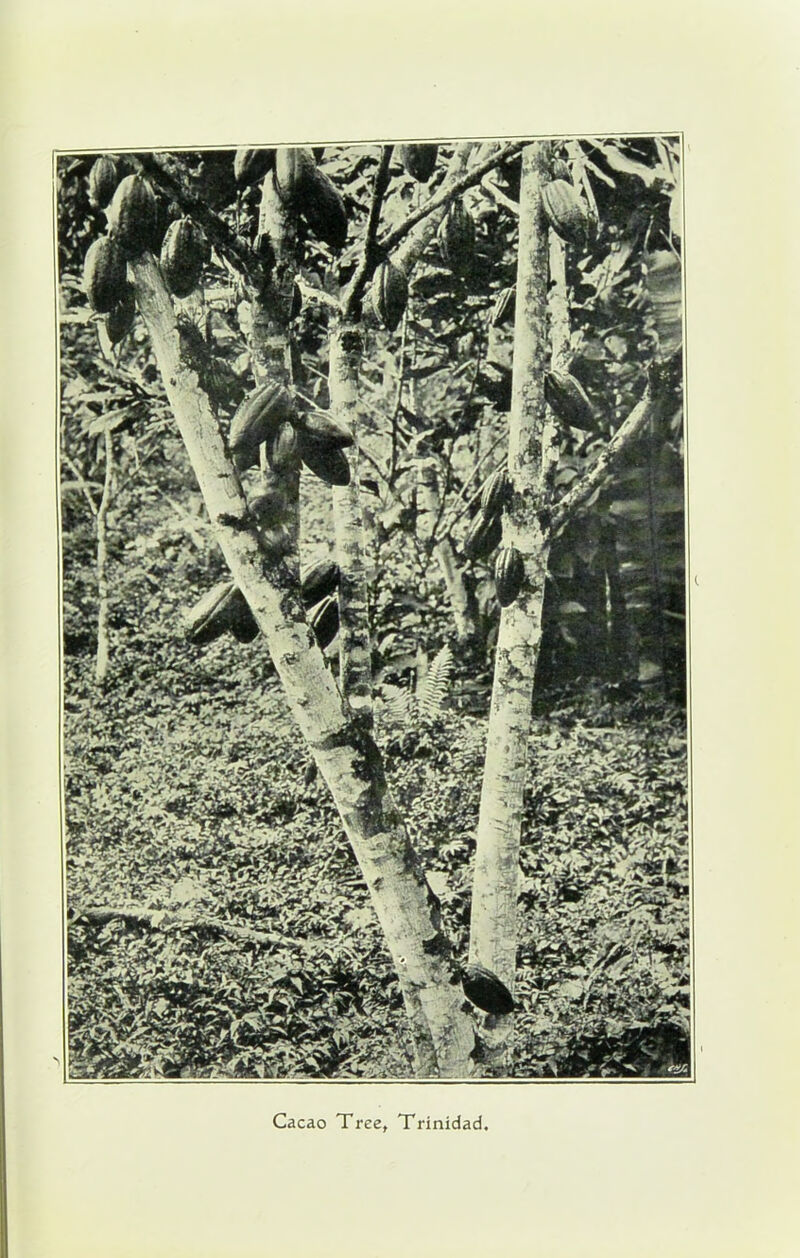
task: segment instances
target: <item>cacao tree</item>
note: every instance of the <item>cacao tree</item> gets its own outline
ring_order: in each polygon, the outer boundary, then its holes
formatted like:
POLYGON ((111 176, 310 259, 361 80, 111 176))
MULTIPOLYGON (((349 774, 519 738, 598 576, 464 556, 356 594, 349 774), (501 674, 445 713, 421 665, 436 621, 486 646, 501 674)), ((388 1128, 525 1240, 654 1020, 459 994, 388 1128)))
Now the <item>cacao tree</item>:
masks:
MULTIPOLYGON (((90 195, 100 217, 88 249, 83 282, 92 308, 125 337, 137 311, 204 502, 210 535, 224 557, 229 579, 201 598, 188 623, 195 644, 229 630, 244 641, 260 632, 314 763, 331 792, 391 952, 411 1029, 418 1075, 468 1078, 489 1063, 507 1069, 515 977, 519 844, 531 707, 554 541, 609 490, 610 478, 649 427, 651 504, 665 370, 678 351, 664 330, 674 316, 674 291, 665 286, 661 351, 656 337, 620 396, 613 424, 570 469, 576 434, 595 421, 596 405, 574 370, 575 346, 586 329, 576 318, 576 269, 590 257, 599 224, 586 148, 538 142, 336 149, 321 166, 311 149, 282 147, 221 154, 102 155, 90 171, 90 195), (370 540, 375 524, 369 500, 374 475, 385 514, 409 518, 423 565, 435 553, 462 646, 479 640, 474 566, 484 566, 499 627, 477 844, 468 965, 456 958, 423 867, 388 787, 375 724, 370 540), (248 345, 243 368, 235 369, 218 356, 211 323, 215 299, 201 290, 212 252, 230 280, 238 326, 248 345), (325 559, 301 570, 303 490, 310 475, 329 489, 335 546, 325 559), (370 374, 383 355, 384 378, 400 365, 389 412, 370 374), (338 634, 338 677, 323 654, 338 634), (475 1006, 489 1016, 476 1024, 475 1006)), ((626 607, 613 533, 605 526, 603 560, 618 636, 626 607)), ((651 509, 651 573, 663 584, 651 509)), ((656 241, 675 258, 677 231, 656 241)), ((107 437, 106 476, 113 474, 112 448, 107 437)), ((438 681, 451 667, 437 656, 438 681)))

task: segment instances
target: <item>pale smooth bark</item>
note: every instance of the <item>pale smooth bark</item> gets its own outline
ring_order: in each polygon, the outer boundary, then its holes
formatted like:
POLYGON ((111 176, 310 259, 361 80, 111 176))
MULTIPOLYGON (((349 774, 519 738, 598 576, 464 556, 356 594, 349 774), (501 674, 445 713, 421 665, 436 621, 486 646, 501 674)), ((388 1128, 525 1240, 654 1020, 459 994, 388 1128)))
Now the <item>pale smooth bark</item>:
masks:
MULTIPOLYGON (((461 644, 474 643, 477 637, 477 629, 474 613, 464 579, 463 569, 458 566, 449 537, 444 536, 434 541, 433 551, 441 572, 453 615, 457 639, 461 644)), ((417 469, 417 493, 418 519, 423 537, 429 537, 440 515, 440 500, 435 463, 431 460, 421 460, 417 469)))
POLYGON ((207 397, 199 388, 196 373, 183 361, 172 303, 153 258, 145 253, 132 264, 139 308, 146 323, 167 394, 202 493, 216 541, 264 636, 291 710, 332 795, 366 881, 396 968, 411 1024, 417 1074, 424 1076, 467 1077, 473 1073, 474 1028, 464 1006, 458 971, 449 943, 441 930, 438 905, 387 788, 382 761, 373 740, 353 718, 305 620, 295 577, 286 565, 267 555, 258 533, 249 526, 244 495, 207 397))
MULTIPOLYGON (((478 827, 470 932, 470 960, 495 972, 513 993, 515 976, 519 851, 534 674, 541 633, 541 617, 549 541, 542 519, 544 481, 551 459, 550 446, 556 439, 555 425, 544 402, 544 375, 549 365, 547 317, 548 267, 548 232, 541 206, 541 187, 549 177, 549 144, 539 141, 523 150, 511 414, 509 422, 508 472, 512 487, 510 503, 504 514, 502 546, 515 546, 525 560, 525 585, 514 603, 501 612, 478 827)), ((499 1018, 486 1030, 489 1060, 502 1062, 511 1018, 499 1018)))
POLYGON ((109 427, 104 431, 105 471, 102 495, 96 514, 96 563, 98 598, 97 635, 97 645, 95 665, 95 682, 101 686, 106 680, 109 664, 109 594, 107 568, 107 515, 113 493, 115 462, 114 457, 113 436, 109 427))

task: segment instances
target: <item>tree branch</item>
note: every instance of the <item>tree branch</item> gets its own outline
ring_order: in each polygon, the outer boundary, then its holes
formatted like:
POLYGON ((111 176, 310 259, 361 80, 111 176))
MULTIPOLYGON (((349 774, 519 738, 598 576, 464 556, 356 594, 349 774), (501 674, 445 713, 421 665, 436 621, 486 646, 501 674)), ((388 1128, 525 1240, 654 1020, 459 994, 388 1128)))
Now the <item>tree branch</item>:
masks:
POLYGON ((342 316, 344 323, 356 319, 356 309, 377 260, 376 249, 377 234, 382 203, 389 183, 389 169, 394 145, 382 146, 380 162, 376 172, 368 218, 363 241, 362 254, 354 275, 342 299, 342 316))
MULTIPOLYGON (((290 938, 274 933, 241 926, 214 917, 203 915, 184 916, 182 912, 136 907, 127 908, 103 905, 99 906, 72 906, 69 911, 70 920, 83 919, 99 926, 117 920, 134 925, 141 925, 156 929, 177 928, 187 930, 193 929, 210 931, 239 941, 306 951, 315 946, 313 942, 290 938)), ((320 946, 324 946, 324 941, 320 941, 320 946)))

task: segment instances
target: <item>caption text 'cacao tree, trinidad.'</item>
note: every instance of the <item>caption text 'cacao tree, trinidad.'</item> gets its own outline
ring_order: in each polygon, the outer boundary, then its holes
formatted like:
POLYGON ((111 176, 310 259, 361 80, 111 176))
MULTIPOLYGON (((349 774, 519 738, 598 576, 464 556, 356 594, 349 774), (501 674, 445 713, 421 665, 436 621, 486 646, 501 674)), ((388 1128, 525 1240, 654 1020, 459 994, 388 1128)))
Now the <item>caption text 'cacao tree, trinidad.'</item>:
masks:
MULTIPOLYGON (((654 442, 680 378, 681 296, 678 142, 644 140, 638 158, 617 139, 348 146, 241 149, 232 154, 125 153, 97 156, 88 176, 90 201, 107 222, 85 251, 84 288, 110 362, 138 318, 142 320, 228 576, 199 595, 186 617, 186 637, 199 651, 227 632, 243 643, 262 639, 316 767, 328 787, 367 886, 400 982, 419 1077, 471 1078, 507 1071, 513 1040, 520 846, 534 679, 545 646, 549 589, 571 531, 597 525, 609 561, 607 491, 613 477, 652 479, 654 442), (437 659, 433 677, 493 651, 494 673, 476 842, 468 956, 456 956, 423 865, 387 783, 381 751, 386 702, 380 702, 370 630, 371 536, 410 513, 432 564, 439 568, 452 614, 452 645, 437 659), (581 278, 606 269, 609 293, 633 254, 641 275, 647 333, 632 373, 621 352, 592 358, 582 317, 581 278), (227 392, 204 323, 203 281, 212 260, 230 276, 249 357, 244 397, 227 392), (603 217, 603 180, 627 165, 657 208, 621 243, 603 217), (301 563, 300 478, 312 475, 329 488, 335 532, 327 558, 301 563), (397 376, 392 413, 375 416, 371 406, 375 365, 397 376), (458 386, 457 414, 442 387, 442 361, 427 366, 437 335, 458 386), (311 338, 325 370, 312 380, 300 368, 304 338, 311 338), (499 436, 486 441, 488 412, 499 436), (376 520, 376 487, 385 507, 376 520)), ((114 664, 108 621, 106 514, 114 489, 114 424, 105 424, 106 478, 99 502, 86 490, 96 523, 99 606, 97 680, 102 686, 114 664)), ((664 679, 669 675, 668 574, 659 566, 647 622, 664 679)), ((612 628, 604 650, 625 654, 624 610, 610 566, 603 572, 612 628)))

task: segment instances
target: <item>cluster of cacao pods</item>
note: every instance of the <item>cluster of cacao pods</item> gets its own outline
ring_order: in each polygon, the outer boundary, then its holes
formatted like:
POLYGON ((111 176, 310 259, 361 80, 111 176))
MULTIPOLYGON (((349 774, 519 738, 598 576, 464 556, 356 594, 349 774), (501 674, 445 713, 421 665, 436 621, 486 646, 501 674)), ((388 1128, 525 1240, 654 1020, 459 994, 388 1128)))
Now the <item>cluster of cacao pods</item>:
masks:
MULTIPOLYGON (((483 486, 478 511, 471 524, 465 540, 463 550, 466 557, 474 561, 488 559, 502 539, 502 514, 509 497, 510 484, 506 470, 500 467, 489 476, 483 486)), ((494 566, 494 577, 498 601, 502 607, 509 607, 519 595, 525 580, 525 569, 522 554, 513 546, 502 547, 496 556, 494 566)))
POLYGON ((438 148, 436 144, 399 145, 398 155, 403 166, 407 173, 417 182, 424 183, 430 179, 436 166, 438 148))
POLYGON ((578 195, 572 183, 566 179, 556 178, 542 188, 542 206, 547 219, 554 231, 565 241, 581 246, 587 243, 592 225, 592 218, 585 204, 578 195))
POLYGON ((288 390, 278 383, 269 382, 254 390, 239 406, 232 419, 228 439, 229 447, 237 469, 241 472, 258 465, 260 447, 265 444, 267 461, 274 472, 284 471, 301 462, 314 474, 330 485, 346 486, 350 480, 350 468, 345 449, 353 444, 353 434, 342 424, 320 411, 301 414, 288 390))
POLYGON ((232 581, 224 581, 219 583, 199 599, 185 616, 185 637, 194 645, 205 645, 217 639, 229 631, 241 643, 251 642, 259 632, 258 625, 241 590, 232 581))
POLYGON ((443 261, 454 273, 463 275, 469 271, 473 262, 475 243, 475 222, 461 200, 452 202, 440 224, 437 235, 439 250, 443 261))
POLYGON ((516 1006, 511 992, 495 973, 478 964, 470 964, 463 967, 461 973, 462 988, 470 1002, 485 1012, 496 1015, 510 1014, 516 1006))
POLYGON ((323 650, 335 639, 339 628, 339 610, 337 594, 340 578, 339 566, 331 560, 320 560, 301 571, 301 599, 305 607, 310 610, 309 623, 320 646, 323 650))
POLYGON ((280 148, 275 152, 273 175, 275 190, 285 206, 304 220, 312 234, 338 252, 345 246, 348 230, 348 213, 343 198, 330 179, 318 168, 314 153, 310 148, 280 148))

